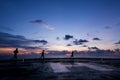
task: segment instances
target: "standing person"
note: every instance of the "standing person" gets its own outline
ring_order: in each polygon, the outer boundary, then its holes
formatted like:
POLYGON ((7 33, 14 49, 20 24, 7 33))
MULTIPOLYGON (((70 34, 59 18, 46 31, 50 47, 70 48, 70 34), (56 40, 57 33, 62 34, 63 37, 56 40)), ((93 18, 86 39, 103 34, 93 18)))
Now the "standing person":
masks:
POLYGON ((17 47, 15 51, 14 49, 14 59, 17 60, 18 49, 17 47))
POLYGON ((71 54, 71 64, 74 65, 74 51, 72 51, 71 54))
POLYGON ((74 51, 71 52, 71 57, 74 57, 74 51))
POLYGON ((41 58, 45 59, 44 58, 44 54, 45 50, 43 50, 41 54, 41 58))

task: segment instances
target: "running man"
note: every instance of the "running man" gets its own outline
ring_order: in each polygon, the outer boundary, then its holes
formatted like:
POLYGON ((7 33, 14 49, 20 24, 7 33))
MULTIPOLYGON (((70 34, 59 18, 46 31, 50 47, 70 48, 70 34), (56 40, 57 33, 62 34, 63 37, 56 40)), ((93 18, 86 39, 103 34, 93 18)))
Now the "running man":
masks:
POLYGON ((43 50, 41 54, 41 58, 45 59, 44 58, 44 54, 45 50, 43 50))
POLYGON ((14 49, 14 59, 17 60, 18 49, 17 47, 15 51, 14 49))

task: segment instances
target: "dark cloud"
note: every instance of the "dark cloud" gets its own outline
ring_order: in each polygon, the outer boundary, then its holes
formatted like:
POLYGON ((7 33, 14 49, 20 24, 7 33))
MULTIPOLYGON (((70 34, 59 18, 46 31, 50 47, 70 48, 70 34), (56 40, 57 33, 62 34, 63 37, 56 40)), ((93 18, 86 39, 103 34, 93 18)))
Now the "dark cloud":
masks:
POLYGON ((93 39, 93 40, 97 40, 100 41, 101 39, 96 37, 94 38, 93 39))
POLYGON ((114 43, 116 44, 120 44, 120 41, 116 42, 118 43, 114 43))
POLYGON ((83 45, 82 47, 87 47, 87 45, 83 45))
POLYGON ((1 26, 0 27, 0 31, 13 31, 13 29, 9 27, 1 26))
POLYGON ((74 45, 83 45, 81 44, 85 43, 90 41, 81 39, 79 40, 75 39, 73 42, 74 45))
POLYGON ((74 37, 71 35, 65 35, 64 39, 67 40, 72 39, 74 37))
POLYGON ((45 45, 48 43, 46 40, 33 40, 33 42, 37 43, 41 43, 45 45))
POLYGON ((66 46, 73 46, 71 44, 67 44, 66 46))
POLYGON ((30 23, 40 23, 38 24, 43 23, 44 23, 43 20, 38 20, 40 19, 36 20, 30 21, 30 23))
POLYGON ((100 48, 94 47, 88 47, 88 49, 93 49, 98 50, 100 48))
POLYGON ((54 30, 54 27, 48 24, 44 21, 39 19, 35 20, 30 21, 30 23, 36 23, 44 25, 41 27, 43 27, 50 30, 54 30))
POLYGON ((80 39, 79 42, 84 43, 89 41, 87 40, 80 39))
POLYGON ((31 47, 28 45, 40 44, 38 43, 45 45, 48 43, 46 40, 34 40, 28 39, 23 36, 19 35, 14 35, 7 33, 0 32, 0 39, 1 37, 0 42, 0 47, 18 47, 25 48, 23 47, 27 48, 25 47, 31 47))
POLYGON ((74 45, 82 45, 84 43, 79 42, 79 40, 75 39, 73 42, 74 45))
POLYGON ((41 47, 43 46, 37 47, 33 46, 35 47, 29 46, 22 46, 22 48, 29 49, 43 49, 41 47))

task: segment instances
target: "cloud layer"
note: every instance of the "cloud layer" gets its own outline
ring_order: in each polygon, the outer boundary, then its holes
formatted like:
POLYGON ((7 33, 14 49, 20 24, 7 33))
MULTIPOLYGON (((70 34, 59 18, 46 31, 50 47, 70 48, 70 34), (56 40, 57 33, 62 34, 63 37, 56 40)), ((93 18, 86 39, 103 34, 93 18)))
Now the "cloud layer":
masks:
POLYGON ((0 36, 1 38, 0 43, 0 47, 15 47, 28 48, 32 48, 31 45, 40 44, 45 45, 49 42, 48 41, 44 40, 36 40, 28 39, 23 36, 19 35, 13 35, 8 33, 0 32, 0 36))

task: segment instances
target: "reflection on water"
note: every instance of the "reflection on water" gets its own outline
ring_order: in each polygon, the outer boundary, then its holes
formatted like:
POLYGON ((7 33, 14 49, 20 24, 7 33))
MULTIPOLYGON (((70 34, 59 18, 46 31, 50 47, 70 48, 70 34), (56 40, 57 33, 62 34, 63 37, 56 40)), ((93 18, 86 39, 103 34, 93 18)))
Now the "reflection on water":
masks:
POLYGON ((102 71, 112 71, 114 69, 107 68, 96 64, 92 65, 94 64, 82 63, 75 63, 79 66, 84 66, 95 70, 102 71))
POLYGON ((73 63, 75 64, 71 63, 73 64, 68 63, 70 64, 66 63, 68 64, 63 63, 65 64, 61 63, 50 63, 51 68, 52 68, 55 73, 66 72, 70 72, 70 70, 66 67, 70 67, 68 68, 73 67, 85 67, 96 70, 101 71, 112 71, 113 69, 108 66, 109 67, 103 66, 101 66, 97 64, 83 63, 73 63))
POLYGON ((50 65, 53 70, 53 72, 57 73, 62 72, 71 72, 65 67, 67 66, 60 64, 62 63, 50 63, 50 65))

